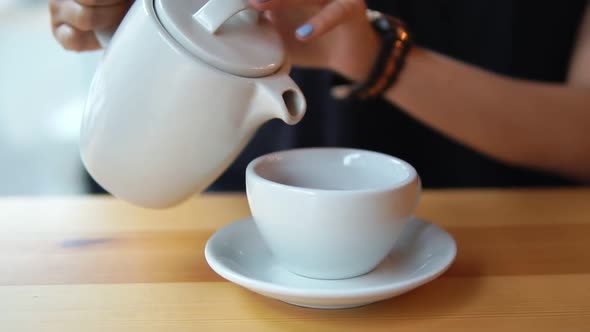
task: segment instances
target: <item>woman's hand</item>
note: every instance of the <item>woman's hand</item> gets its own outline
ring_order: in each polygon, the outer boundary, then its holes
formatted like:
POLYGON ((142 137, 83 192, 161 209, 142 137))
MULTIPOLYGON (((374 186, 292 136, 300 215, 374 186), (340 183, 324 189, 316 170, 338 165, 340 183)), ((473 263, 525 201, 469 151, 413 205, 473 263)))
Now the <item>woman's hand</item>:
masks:
POLYGON ((65 49, 76 51, 87 51, 99 49, 100 45, 95 35, 94 30, 103 29, 116 26, 120 23, 134 0, 49 0, 49 4, 52 26, 52 30, 55 37, 65 49))
POLYGON ((294 65, 307 67, 331 69, 353 80, 364 80, 368 75, 379 50, 379 39, 370 24, 366 16, 366 5, 364 0, 249 0, 256 9, 266 12, 268 17, 279 30, 285 42, 294 65))
MULTIPOLYGON (((353 80, 362 80, 366 78, 376 57, 379 46, 379 40, 366 18, 366 6, 364 0, 250 0, 255 8, 265 12, 282 34, 294 65, 316 68, 331 69, 353 80)), ((80 51, 95 50, 101 48, 95 36, 95 30, 117 26, 125 15, 134 0, 49 0, 53 34, 63 47, 69 50, 80 51)))

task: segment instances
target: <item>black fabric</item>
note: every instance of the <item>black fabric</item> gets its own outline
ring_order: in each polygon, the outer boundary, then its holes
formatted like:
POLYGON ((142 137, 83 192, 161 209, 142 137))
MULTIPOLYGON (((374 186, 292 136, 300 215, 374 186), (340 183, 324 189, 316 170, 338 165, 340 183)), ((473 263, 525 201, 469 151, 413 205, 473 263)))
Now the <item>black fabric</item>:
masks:
MULTIPOLYGON (((308 111, 302 122, 294 126, 288 126, 275 119, 261 127, 253 139, 233 165, 211 186, 210 190, 244 190, 244 171, 248 162, 257 156, 277 150, 300 147, 325 146, 355 147, 383 152, 402 158, 415 166, 422 178, 424 188, 457 187, 495 187, 571 185, 575 183, 556 176, 502 164, 453 141, 416 121, 402 111, 383 101, 361 103, 336 101, 329 96, 328 88, 341 81, 338 76, 326 71, 294 69, 291 75, 301 87, 308 101, 308 111)), ((585 6, 585 0, 572 0, 558 3, 553 1, 487 0, 428 0, 396 1, 367 1, 370 7, 399 17, 406 21, 414 35, 416 44, 498 73, 518 78, 560 82, 565 79, 569 61, 585 6)))

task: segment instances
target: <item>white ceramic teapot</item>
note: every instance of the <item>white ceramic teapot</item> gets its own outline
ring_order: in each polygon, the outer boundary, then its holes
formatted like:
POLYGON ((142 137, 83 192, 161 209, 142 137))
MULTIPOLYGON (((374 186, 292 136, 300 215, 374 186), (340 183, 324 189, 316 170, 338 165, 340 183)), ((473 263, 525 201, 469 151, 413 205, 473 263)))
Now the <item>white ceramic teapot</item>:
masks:
POLYGON ((172 206, 205 189, 229 166, 261 124, 273 118, 278 118, 289 124, 296 124, 305 115, 306 103, 302 93, 288 75, 290 68, 281 39, 270 23, 249 7, 245 0, 136 0, 112 38, 103 32, 100 41, 110 40, 92 83, 83 118, 80 146, 83 163, 96 182, 116 197, 137 205, 150 208, 164 208, 172 206))

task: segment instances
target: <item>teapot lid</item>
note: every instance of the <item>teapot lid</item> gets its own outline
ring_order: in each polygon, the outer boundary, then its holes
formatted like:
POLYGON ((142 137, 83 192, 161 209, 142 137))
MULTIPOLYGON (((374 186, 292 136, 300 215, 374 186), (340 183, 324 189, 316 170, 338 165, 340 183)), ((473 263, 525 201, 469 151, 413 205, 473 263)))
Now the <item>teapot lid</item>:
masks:
POLYGON ((210 65, 231 74, 247 77, 261 77, 270 75, 279 69, 285 60, 285 50, 280 36, 273 26, 258 12, 251 8, 246 0, 155 0, 155 10, 162 25, 182 46, 210 65))

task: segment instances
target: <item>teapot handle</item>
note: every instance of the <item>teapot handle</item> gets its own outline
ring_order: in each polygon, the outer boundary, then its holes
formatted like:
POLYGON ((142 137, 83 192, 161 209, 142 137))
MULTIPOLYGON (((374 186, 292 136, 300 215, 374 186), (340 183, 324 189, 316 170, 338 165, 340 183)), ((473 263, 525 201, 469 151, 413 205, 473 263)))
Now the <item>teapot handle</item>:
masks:
POLYGON ((196 12, 193 17, 200 25, 212 34, 216 33, 219 28, 229 19, 238 13, 245 10, 250 10, 257 19, 258 14, 250 5, 247 0, 210 0, 196 12))

